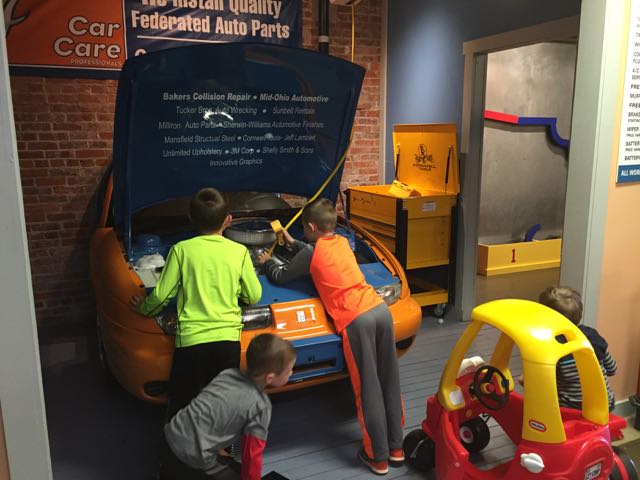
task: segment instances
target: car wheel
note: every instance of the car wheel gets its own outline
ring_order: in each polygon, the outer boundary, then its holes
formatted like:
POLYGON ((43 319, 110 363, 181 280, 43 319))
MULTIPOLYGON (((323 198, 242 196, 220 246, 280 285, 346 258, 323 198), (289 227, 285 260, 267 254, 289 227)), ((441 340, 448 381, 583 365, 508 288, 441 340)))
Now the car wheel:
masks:
POLYGON ((409 433, 405 438, 403 444, 403 448, 407 461, 412 465, 419 470, 426 471, 431 470, 435 465, 435 444, 420 428, 409 433))
POLYGON ((615 446, 613 447, 614 455, 614 463, 612 473, 609 478, 612 480, 638 480, 639 476, 637 468, 633 460, 626 452, 623 448, 615 446))
POLYGON ((476 453, 482 451, 488 444, 490 440, 490 430, 485 421, 480 416, 461 423, 459 432, 460 438, 462 444, 469 453, 476 453))
POLYGON ((101 323, 99 315, 97 315, 96 320, 96 339, 97 353, 100 366, 103 373, 104 378, 108 386, 115 386, 117 382, 114 377, 108 364, 107 358, 102 335, 102 330, 101 323))

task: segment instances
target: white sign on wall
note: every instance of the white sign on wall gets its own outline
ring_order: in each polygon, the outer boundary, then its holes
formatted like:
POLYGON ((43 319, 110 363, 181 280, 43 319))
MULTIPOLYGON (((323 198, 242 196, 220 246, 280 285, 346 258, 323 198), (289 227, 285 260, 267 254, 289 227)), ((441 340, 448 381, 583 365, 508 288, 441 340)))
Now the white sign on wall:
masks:
POLYGON ((640 182, 640 0, 632 0, 631 5, 625 76, 624 83, 624 91, 619 148, 617 174, 616 183, 640 182))

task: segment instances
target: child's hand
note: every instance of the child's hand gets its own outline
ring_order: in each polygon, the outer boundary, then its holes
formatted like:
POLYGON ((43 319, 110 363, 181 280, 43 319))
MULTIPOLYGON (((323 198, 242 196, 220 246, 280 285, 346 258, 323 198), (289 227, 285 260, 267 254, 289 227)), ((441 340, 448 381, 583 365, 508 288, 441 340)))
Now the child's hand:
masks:
POLYGON ((292 245, 294 242, 295 244, 295 239, 290 235, 288 231, 283 229, 283 234, 285 242, 288 245, 292 245))
POLYGON ((133 295, 135 296, 132 296, 129 303, 130 305, 130 309, 136 312, 137 313, 141 313, 140 310, 140 305, 144 302, 144 298, 138 295, 133 295))
POLYGON ((257 262, 259 266, 263 266, 268 260, 272 259, 272 257, 267 251, 260 253, 257 259, 257 262))

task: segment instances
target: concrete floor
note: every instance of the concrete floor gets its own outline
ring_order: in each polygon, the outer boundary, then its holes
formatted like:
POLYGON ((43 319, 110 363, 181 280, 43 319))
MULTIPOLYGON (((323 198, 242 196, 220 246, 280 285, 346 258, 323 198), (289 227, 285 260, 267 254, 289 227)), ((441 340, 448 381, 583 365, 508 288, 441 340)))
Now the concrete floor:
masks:
MULTIPOLYGON (((105 382, 89 337, 80 333, 62 336, 42 346, 43 379, 54 476, 54 480, 152 479, 157 466, 157 451, 165 408, 145 404, 131 397, 118 386, 105 382)), ((274 408, 268 444, 265 454, 263 472, 274 470, 291 479, 337 480, 379 478, 364 469, 355 459, 361 436, 356 417, 351 389, 347 380, 302 391, 277 395, 272 398, 274 408)), ((401 384, 405 405, 406 433, 418 427, 425 415, 425 399, 436 392, 440 374, 451 348, 465 327, 463 323, 448 318, 443 325, 438 325, 433 318, 425 317, 414 348, 400 360, 401 384)), ((498 298, 525 298, 535 300, 542 289, 558 282, 558 269, 552 269, 497 277, 478 277, 478 303, 498 298)), ((497 426, 492 425, 492 442, 475 460, 483 469, 513 456, 513 445, 497 426)), ((473 348, 473 354, 487 355, 492 349, 497 336, 494 331, 481 334, 473 348)), ((425 479, 435 478, 405 466, 391 471, 386 478, 425 479)), ((632 441, 630 453, 640 452, 640 432, 630 429, 627 439, 632 441)), ((515 375, 519 373, 519 362, 511 367, 515 375)))
MULTIPOLYGON (((164 416, 164 408, 143 403, 133 398, 118 386, 107 383, 85 337, 80 336, 42 347, 43 359, 49 365, 42 370, 54 476, 54 480, 152 479, 156 468, 159 438, 164 416)), ((305 390, 272 396, 273 412, 267 448, 265 452, 263 472, 276 471, 292 480, 305 479, 324 480, 353 479, 363 480, 377 478, 356 461, 356 454, 360 446, 361 434, 356 415, 350 382, 342 381, 305 390)), ((405 407, 406 433, 419 427, 425 415, 425 399, 436 392, 441 372, 452 346, 467 325, 449 320, 439 326, 433 317, 425 317, 414 348, 400 360, 401 384, 405 407)), ((496 425, 492 425, 492 442, 476 460, 479 466, 490 465, 512 455, 513 449, 504 435, 496 425)), ((497 339, 497 332, 482 330, 469 355, 489 355, 497 339)), ((406 466, 391 470, 386 478, 429 479, 435 478, 406 466)))

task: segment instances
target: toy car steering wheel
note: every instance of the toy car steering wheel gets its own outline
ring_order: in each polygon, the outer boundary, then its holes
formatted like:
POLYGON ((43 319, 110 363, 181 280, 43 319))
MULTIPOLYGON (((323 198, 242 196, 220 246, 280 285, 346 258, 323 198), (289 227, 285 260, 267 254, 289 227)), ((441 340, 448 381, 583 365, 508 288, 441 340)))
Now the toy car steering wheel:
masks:
POLYGON ((496 367, 489 365, 483 365, 476 370, 472 385, 472 394, 474 394, 483 406, 490 410, 498 410, 507 404, 510 392, 509 385, 509 381, 503 373, 496 367), (493 374, 499 376, 499 383, 505 392, 500 392, 496 387, 493 381, 493 374))

